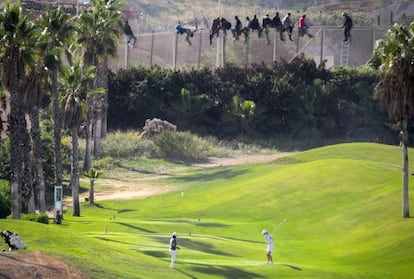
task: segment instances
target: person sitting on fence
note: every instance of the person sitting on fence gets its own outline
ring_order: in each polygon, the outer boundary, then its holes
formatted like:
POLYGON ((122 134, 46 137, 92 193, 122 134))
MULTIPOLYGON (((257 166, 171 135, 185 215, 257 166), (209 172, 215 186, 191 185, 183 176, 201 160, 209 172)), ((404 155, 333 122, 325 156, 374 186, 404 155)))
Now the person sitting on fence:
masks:
POLYGON ((279 32, 281 41, 284 41, 283 32, 284 32, 284 28, 280 17, 279 12, 276 12, 276 14, 274 18, 273 16, 272 23, 273 27, 274 27, 276 32, 279 32))
POLYGON ((230 22, 226 19, 222 17, 221 20, 221 28, 223 31, 224 36, 228 35, 227 34, 227 30, 231 30, 231 26, 232 26, 230 22))
POLYGON ((236 22, 235 25, 231 30, 232 34, 236 41, 237 39, 238 41, 240 34, 241 36, 242 28, 242 24, 238 16, 236 14, 235 19, 236 22))
POLYGON ((183 27, 179 21, 176 27, 176 30, 177 34, 183 35, 181 34, 186 34, 186 40, 190 46, 192 44, 189 38, 194 36, 193 31, 192 31, 188 28, 183 27))
POLYGON ((241 31, 244 35, 245 37, 245 41, 247 41, 248 37, 251 27, 251 21, 249 17, 247 15, 244 27, 241 30, 241 31))
POLYGON ((219 17, 218 17, 213 20, 212 25, 210 31, 210 44, 212 44, 212 39, 215 34, 218 38, 219 36, 219 31, 221 28, 221 21, 219 17))
POLYGON ((344 28, 344 40, 342 41, 346 42, 351 39, 351 34, 350 32, 353 26, 352 18, 345 12, 342 15, 344 16, 345 20, 342 27, 344 28))
POLYGON ((306 22, 306 14, 303 14, 299 19, 298 23, 298 27, 299 35, 302 36, 306 35, 310 38, 312 38, 314 36, 310 33, 309 28, 309 27, 306 22))
POLYGON ((128 22, 129 21, 125 21, 125 23, 123 29, 124 33, 127 37, 127 44, 129 45, 131 41, 133 41, 132 46, 135 46, 137 39, 134 34, 128 22))
POLYGON ((273 23, 268 14, 267 14, 263 17, 262 22, 262 26, 265 32, 265 33, 267 44, 271 43, 270 42, 268 34, 269 32, 269 28, 271 28, 273 27, 273 23))
POLYGON ((258 36, 260 39, 263 29, 260 25, 256 15, 255 14, 251 22, 250 27, 250 28, 252 31, 257 30, 258 32, 258 36))
POLYGON ((282 23, 284 28, 287 32, 290 40, 293 41, 292 36, 291 38, 294 27, 294 24, 292 22, 291 17, 290 19, 291 13, 289 13, 283 18, 282 23))

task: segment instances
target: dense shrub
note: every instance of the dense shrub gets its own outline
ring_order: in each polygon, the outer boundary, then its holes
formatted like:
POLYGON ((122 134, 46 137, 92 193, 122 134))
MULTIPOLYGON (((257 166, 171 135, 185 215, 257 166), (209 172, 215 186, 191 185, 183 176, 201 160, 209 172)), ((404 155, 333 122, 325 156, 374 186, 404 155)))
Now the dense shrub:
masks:
POLYGON ((10 186, 8 181, 0 179, 0 218, 6 218, 11 213, 10 208, 11 208, 10 197, 10 186))
POLYGON ((7 179, 9 178, 10 162, 10 147, 9 140, 7 139, 3 139, 1 140, 0 141, 0 178, 7 179))
POLYGON ((140 133, 131 131, 127 132, 121 132, 117 131, 109 134, 102 143, 103 152, 105 156, 115 158, 129 158, 139 156, 150 156, 149 152, 152 148, 152 141, 140 140, 140 133))
POLYGON ((208 157, 209 152, 212 148, 209 142, 205 141, 198 137, 188 132, 173 132, 167 131, 161 133, 154 141, 155 149, 154 156, 166 157, 172 159, 186 161, 194 161, 204 159, 208 157))
POLYGON ((303 56, 299 56, 290 62, 284 61, 275 63, 271 66, 261 64, 246 68, 239 68, 229 65, 214 71, 205 68, 196 70, 172 72, 169 68, 164 70, 157 67, 141 67, 123 70, 112 76, 109 88, 109 128, 141 129, 146 119, 157 117, 175 124, 178 131, 187 131, 202 136, 212 136, 222 139, 228 139, 246 136, 255 139, 270 139, 276 136, 291 137, 294 141, 305 138, 319 140, 375 141, 385 143, 394 143, 389 141, 393 132, 389 127, 389 122, 386 112, 373 97, 373 90, 378 81, 378 73, 368 68, 349 68, 339 67, 328 70, 317 66, 314 61, 303 56), (243 103, 254 103, 254 108, 248 115, 241 113, 240 108, 243 103))
POLYGON ((32 221, 47 224, 49 224, 49 218, 47 214, 45 213, 40 213, 38 214, 23 214, 21 215, 21 219, 24 220, 32 221))

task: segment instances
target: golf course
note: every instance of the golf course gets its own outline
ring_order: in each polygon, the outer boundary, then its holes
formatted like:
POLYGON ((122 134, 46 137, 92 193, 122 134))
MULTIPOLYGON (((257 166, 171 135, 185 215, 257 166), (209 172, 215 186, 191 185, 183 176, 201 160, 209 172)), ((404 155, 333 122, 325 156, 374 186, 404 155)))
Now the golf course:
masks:
MULTIPOLYGON (((145 173, 131 170, 117 169, 105 172, 95 185, 97 195, 94 206, 82 201, 80 217, 73 217, 70 206, 65 209, 64 219, 61 225, 8 219, 0 221, 1 230, 10 230, 19 234, 28 248, 14 252, 4 251, 2 255, 9 253, 28 254, 38 252, 63 261, 89 278, 319 278, 351 279, 356 278, 414 278, 414 218, 402 218, 402 156, 400 147, 373 143, 348 143, 327 146, 294 153, 269 162, 249 162, 240 165, 203 167, 184 165, 165 164, 162 170, 145 173), (159 189, 159 193, 144 198, 109 200, 99 200, 99 192, 110 189, 110 182, 120 184, 127 183, 132 191, 133 180, 147 175, 146 186, 159 189), (264 228, 272 234, 275 245, 273 252, 274 265, 266 265, 266 243, 261 233, 264 228), (177 232, 178 251, 175 269, 170 268, 169 240, 172 232, 177 232)), ((414 158, 414 150, 409 149, 409 159, 414 158)), ((88 183, 85 179, 82 187, 87 189, 88 183)), ((409 203, 414 204, 413 191, 409 203)), ((8 248, 3 242, 2 249, 8 248)))

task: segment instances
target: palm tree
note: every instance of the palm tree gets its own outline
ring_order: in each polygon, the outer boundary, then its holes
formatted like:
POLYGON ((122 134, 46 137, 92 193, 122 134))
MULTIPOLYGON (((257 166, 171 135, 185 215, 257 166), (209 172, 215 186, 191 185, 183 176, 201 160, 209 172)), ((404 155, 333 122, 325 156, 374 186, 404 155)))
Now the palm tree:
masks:
MULTIPOLYGON (((117 53, 117 41, 121 34, 121 15, 120 11, 121 5, 114 0, 91 0, 95 9, 82 10, 77 21, 78 33, 78 43, 82 45, 84 49, 84 53, 83 57, 85 65, 94 65, 96 69, 95 82, 90 86, 93 88, 104 88, 107 92, 108 57, 115 57, 117 53)), ((101 157, 101 151, 102 126, 106 126, 104 114, 107 109, 107 98, 103 95, 95 95, 87 102, 90 107, 87 126, 87 139, 85 151, 84 166, 84 171, 88 170, 91 166, 91 155, 92 151, 91 142, 92 133, 94 138, 94 156, 101 157)))
POLYGON ((392 29, 388 32, 386 39, 379 42, 375 50, 372 64, 375 66, 380 66, 381 74, 381 79, 375 89, 375 95, 381 102, 387 106, 389 116, 396 121, 399 129, 400 141, 403 157, 403 204, 402 209, 404 218, 410 218, 409 202, 408 179, 408 150, 407 146, 408 142, 408 121, 414 114, 414 73, 413 69, 414 53, 414 22, 408 28, 398 24, 394 25, 392 29))
POLYGON ((38 45, 42 52, 42 56, 44 60, 45 71, 47 72, 49 77, 48 81, 50 94, 52 103, 52 117, 54 124, 53 128, 54 130, 54 151, 55 155, 54 159, 55 173, 55 181, 56 185, 62 185, 63 179, 61 144, 62 116, 61 108, 60 108, 57 89, 58 85, 58 72, 62 67, 62 54, 68 50, 68 46, 73 35, 73 27, 70 23, 70 16, 62 11, 60 7, 56 9, 49 9, 35 21, 42 30, 38 45))
POLYGON ((29 150, 28 145, 28 135, 27 126, 25 118, 25 109, 23 101, 23 88, 22 84, 25 79, 25 66, 30 60, 35 49, 33 44, 37 41, 35 37, 35 27, 33 23, 29 22, 25 16, 23 16, 21 8, 17 3, 12 6, 8 2, 3 12, 0 16, 0 48, 3 52, 2 67, 2 84, 8 92, 10 105, 9 128, 11 151, 11 160, 10 164, 11 176, 11 206, 12 218, 19 219, 21 214, 21 196, 25 196, 25 200, 29 199, 33 189, 28 189, 28 185, 23 184, 24 174, 28 169, 28 162, 24 160, 30 157, 26 154, 29 150))
POLYGON ((82 119, 86 112, 87 83, 91 81, 94 77, 95 68, 92 66, 84 69, 80 61, 75 61, 72 66, 63 69, 59 77, 60 92, 62 93, 62 98, 64 106, 64 114, 63 123, 66 128, 70 129, 72 140, 72 157, 71 178, 70 180, 72 192, 73 206, 73 216, 80 216, 79 191, 79 179, 80 175, 79 166, 79 145, 78 138, 79 130, 82 119))
POLYGON ((46 188, 44 174, 42 155, 42 148, 40 130, 40 107, 42 92, 41 84, 44 77, 42 69, 42 62, 40 65, 35 62, 32 66, 25 83, 24 94, 24 98, 27 111, 30 117, 33 161, 33 193, 28 212, 33 213, 35 212, 35 205, 37 205, 40 212, 46 212, 46 203, 45 194, 46 188))
POLYGON ((83 174, 90 179, 90 183, 89 198, 89 204, 94 204, 94 186, 96 179, 98 179, 102 172, 93 168, 92 168, 83 174))

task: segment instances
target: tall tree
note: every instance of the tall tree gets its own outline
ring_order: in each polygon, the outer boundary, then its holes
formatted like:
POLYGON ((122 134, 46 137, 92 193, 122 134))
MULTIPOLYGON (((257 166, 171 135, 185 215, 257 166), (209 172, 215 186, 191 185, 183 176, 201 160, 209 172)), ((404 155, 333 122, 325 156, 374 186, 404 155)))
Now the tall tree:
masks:
POLYGON ((62 66, 62 56, 64 52, 67 53, 69 47, 73 36, 73 27, 70 23, 71 18, 68 14, 64 13, 60 7, 59 8, 47 10, 37 21, 38 26, 42 29, 41 36, 38 44, 42 52, 42 56, 44 60, 44 68, 48 75, 48 85, 51 98, 53 124, 54 146, 54 161, 55 181, 56 185, 62 185, 63 179, 62 157, 61 150, 62 111, 59 104, 57 88, 58 86, 58 73, 62 66))
POLYGON ((80 216, 79 191, 79 180, 80 176, 79 163, 79 135, 78 137, 81 122, 86 113, 87 84, 94 78, 94 66, 84 68, 82 63, 79 61, 75 61, 72 66, 63 69, 59 77, 59 89, 62 95, 62 99, 64 106, 64 114, 63 123, 66 128, 70 129, 72 141, 72 157, 71 176, 70 180, 72 192, 73 208, 73 216, 80 216))
POLYGON ((41 82, 44 78, 43 63, 38 64, 42 59, 38 59, 32 66, 25 83, 24 92, 24 98, 27 111, 30 118, 30 128, 32 144, 33 168, 33 173, 32 177, 33 185, 33 194, 29 204, 29 212, 34 214, 36 206, 40 212, 46 212, 46 203, 45 194, 46 188, 43 165, 42 154, 42 148, 40 128, 40 106, 42 94, 41 82))
POLYGON ((375 95, 382 103, 386 105, 390 117, 397 122, 397 126, 399 130, 400 141, 400 145, 402 149, 403 169, 403 177, 402 214, 405 219, 410 217, 408 181, 408 142, 408 120, 414 116, 414 69, 413 65, 414 59, 414 22, 408 27, 397 24, 389 31, 385 39, 379 42, 375 50, 372 64, 379 67, 381 71, 381 79, 375 89, 375 95))
MULTIPOLYGON (((107 91, 108 83, 108 57, 115 57, 117 52, 117 43, 120 36, 121 16, 120 10, 121 5, 114 0, 91 0, 94 9, 86 9, 82 10, 77 21, 78 33, 78 43, 82 45, 84 49, 83 59, 86 66, 94 65, 96 69, 95 81, 91 84, 91 88, 103 88, 107 91)), ((107 99, 105 95, 93 95, 87 104, 90 106, 87 127, 87 139, 85 151, 84 165, 83 167, 84 171, 88 170, 91 166, 91 155, 92 151, 91 140, 92 133, 94 138, 94 156, 101 157, 101 151, 102 126, 107 125, 102 121, 107 118, 104 115, 107 109, 107 99)))
POLYGON ((11 206, 12 218, 19 219, 21 215, 21 196, 24 196, 24 200, 29 200, 32 193, 32 189, 28 189, 26 184, 24 184, 24 175, 28 168, 28 162, 24 161, 29 157, 28 138, 27 124, 25 118, 25 110, 23 100, 23 88, 22 84, 25 79, 25 65, 29 64, 32 54, 35 49, 33 44, 38 40, 35 37, 35 26, 22 13, 21 7, 17 4, 11 5, 7 3, 2 14, 0 14, 0 48, 3 54, 2 61, 2 82, 9 94, 10 109, 9 122, 9 130, 11 149, 11 160, 10 164, 11 176, 11 194, 12 204, 11 206))

